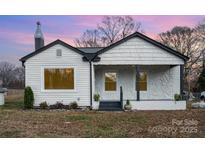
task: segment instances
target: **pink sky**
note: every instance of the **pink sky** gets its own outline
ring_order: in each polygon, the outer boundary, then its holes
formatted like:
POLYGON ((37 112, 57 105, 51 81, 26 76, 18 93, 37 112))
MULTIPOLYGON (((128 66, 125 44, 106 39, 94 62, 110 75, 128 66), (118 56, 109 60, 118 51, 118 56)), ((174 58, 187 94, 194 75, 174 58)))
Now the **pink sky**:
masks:
MULTIPOLYGON (((83 32, 87 29, 91 29, 96 27, 98 23, 100 23, 103 17, 104 16, 0 16, 0 43, 1 41, 0 48, 0 54, 1 58, 0 61, 4 61, 6 60, 14 63, 19 64, 18 59, 34 50, 34 34, 36 26, 36 21, 40 21, 42 24, 42 31, 43 31, 46 44, 47 44, 57 39, 60 39, 72 45, 74 45, 73 39, 80 37, 83 32)), ((205 16, 155 16, 157 15, 152 16, 132 15, 134 19, 142 24, 142 28, 146 35, 155 39, 157 38, 157 34, 169 30, 175 26, 186 26, 193 27, 201 21, 205 19, 205 16)))

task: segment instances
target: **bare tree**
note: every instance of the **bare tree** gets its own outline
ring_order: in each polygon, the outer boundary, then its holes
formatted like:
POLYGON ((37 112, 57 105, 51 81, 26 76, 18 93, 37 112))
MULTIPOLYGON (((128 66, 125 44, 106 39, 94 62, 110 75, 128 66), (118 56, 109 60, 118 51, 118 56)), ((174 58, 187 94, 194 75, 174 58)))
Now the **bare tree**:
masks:
POLYGON ((139 31, 141 27, 141 23, 137 22, 135 22, 133 18, 130 16, 105 16, 102 21, 102 23, 98 25, 98 29, 100 32, 102 36, 102 40, 104 44, 109 45, 135 32, 135 31, 139 31))
POLYGON ((2 86, 4 87, 8 87, 8 86, 12 81, 14 79, 14 75, 13 70, 15 69, 15 65, 11 64, 7 62, 0 62, 0 79, 2 82, 2 86))
POLYGON ((96 29, 92 30, 86 30, 80 38, 75 40, 75 42, 76 46, 81 47, 100 47, 101 45, 99 31, 96 29))
POLYGON ((25 71, 24 67, 16 67, 13 71, 13 72, 15 75, 15 80, 20 82, 24 82, 25 76, 25 71))
POLYGON ((204 40, 201 34, 197 28, 181 27, 177 26, 175 27, 169 31, 162 33, 159 34, 160 41, 164 44, 176 50, 189 57, 190 58, 188 62, 186 63, 185 68, 185 79, 188 80, 196 80, 197 76, 199 75, 201 64, 201 59, 203 54, 205 50, 205 47, 204 40))
MULTIPOLYGON (((205 20, 201 21, 203 22, 199 22, 199 24, 195 27, 197 28, 195 28, 197 33, 197 37, 200 38, 201 42, 204 42, 205 44, 205 20)), ((203 52, 202 55, 202 66, 205 67, 205 52, 203 52)))
POLYGON ((97 29, 91 30, 86 30, 80 38, 75 40, 75 42, 76 46, 85 47, 92 47, 107 46, 135 32, 136 31, 142 31, 141 28, 141 23, 139 22, 134 21, 134 19, 130 16, 105 16, 100 24, 98 24, 97 29))
POLYGON ((133 18, 129 16, 125 16, 124 19, 122 16, 121 19, 122 30, 122 34, 121 38, 124 38, 129 35, 136 31, 138 31, 143 32, 141 28, 141 23, 139 22, 135 22, 133 18))
POLYGON ((2 81, 2 86, 8 88, 23 88, 24 86, 25 71, 23 67, 17 67, 14 65, 10 63, 6 62, 0 62, 0 81, 2 81))

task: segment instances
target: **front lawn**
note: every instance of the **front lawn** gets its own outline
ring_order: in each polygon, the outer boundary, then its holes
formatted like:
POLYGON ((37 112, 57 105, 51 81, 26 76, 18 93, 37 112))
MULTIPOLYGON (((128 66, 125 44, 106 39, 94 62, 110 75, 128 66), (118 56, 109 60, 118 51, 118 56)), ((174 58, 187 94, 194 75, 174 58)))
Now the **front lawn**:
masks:
POLYGON ((205 110, 177 111, 147 111, 125 112, 101 112, 89 111, 85 112, 81 111, 44 110, 35 110, 11 109, 11 104, 8 105, 0 109, 0 137, 205 137, 205 110), (172 124, 173 120, 177 121, 183 120, 183 122, 190 121, 190 125, 184 124, 180 125, 172 124), (199 124, 191 123, 191 121, 197 121, 199 124))
POLYGON ((146 111, 124 112, 115 112, 81 111, 52 110, 23 110, 22 93, 20 98, 18 94, 14 97, 10 97, 6 98, 6 104, 0 108, 0 137, 205 137, 205 110, 201 110, 195 109, 184 111, 146 111))

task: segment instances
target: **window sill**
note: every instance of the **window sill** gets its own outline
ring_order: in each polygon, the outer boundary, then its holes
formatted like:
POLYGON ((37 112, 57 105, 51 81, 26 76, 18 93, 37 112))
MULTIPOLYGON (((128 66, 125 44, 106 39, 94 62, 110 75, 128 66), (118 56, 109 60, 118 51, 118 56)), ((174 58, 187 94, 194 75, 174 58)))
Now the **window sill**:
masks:
POLYGON ((110 91, 104 90, 105 93, 115 93, 119 91, 115 90, 117 91, 110 91))
POLYGON ((60 89, 62 90, 48 90, 42 89, 41 92, 43 92, 48 93, 46 92, 51 93, 63 93, 61 92, 74 93, 78 91, 76 89, 72 90, 60 89))

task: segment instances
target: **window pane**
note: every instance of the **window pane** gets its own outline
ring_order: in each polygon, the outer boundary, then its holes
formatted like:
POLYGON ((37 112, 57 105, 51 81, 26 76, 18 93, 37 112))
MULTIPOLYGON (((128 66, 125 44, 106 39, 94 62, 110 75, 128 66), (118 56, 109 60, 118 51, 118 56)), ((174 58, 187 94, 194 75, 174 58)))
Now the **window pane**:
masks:
POLYGON ((145 82, 140 82, 139 85, 140 90, 142 91, 146 91, 147 89, 147 83, 145 82))
POLYGON ((106 82, 105 85, 105 90, 108 91, 115 91, 116 89, 116 83, 106 82))
POLYGON ((45 86, 44 84, 45 89, 74 89, 74 69, 72 68, 64 68, 60 69, 62 68, 57 69, 55 68, 56 69, 50 68, 52 69, 48 68, 50 69, 44 69, 44 78, 45 86))
POLYGON ((147 91, 147 73, 145 72, 141 72, 139 73, 140 77, 139 75, 139 80, 136 84, 136 91, 137 89, 137 83, 139 86, 139 90, 142 91, 147 91))
POLYGON ((116 82, 116 73, 105 73, 105 82, 116 82))
POLYGON ((141 72, 139 73, 140 75, 140 82, 146 82, 147 80, 147 74, 145 72, 141 72))
POLYGON ((105 73, 105 90, 108 91, 115 91, 116 89, 116 73, 105 73))

